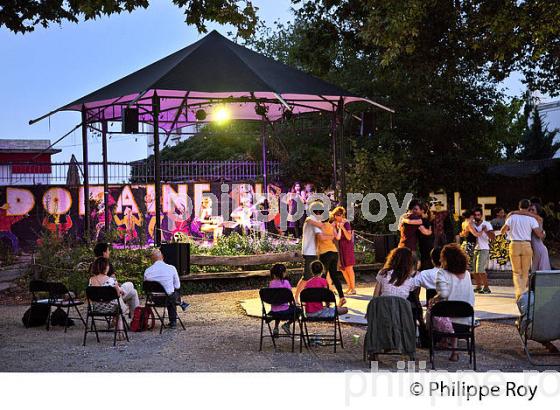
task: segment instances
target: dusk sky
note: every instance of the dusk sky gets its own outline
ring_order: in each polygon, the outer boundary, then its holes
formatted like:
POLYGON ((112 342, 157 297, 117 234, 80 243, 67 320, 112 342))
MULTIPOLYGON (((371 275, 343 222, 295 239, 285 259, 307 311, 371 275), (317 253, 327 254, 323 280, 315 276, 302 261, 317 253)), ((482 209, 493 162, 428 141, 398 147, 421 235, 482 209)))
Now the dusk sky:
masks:
MULTIPOLYGON (((72 101, 170 54, 203 37, 194 27, 185 25, 183 12, 168 0, 155 0, 147 10, 140 10, 77 24, 65 23, 60 26, 54 25, 46 29, 38 26, 34 32, 23 35, 15 35, 4 28, 0 29, 0 51, 2 58, 0 69, 0 87, 3 105, 0 115, 0 138, 45 139, 55 141, 80 122, 80 114, 76 112, 59 113, 32 126, 28 125, 28 121, 72 101)), ((128 161, 146 157, 146 136, 114 136, 109 140, 108 156, 110 161, 128 161)), ((290 0, 255 0, 261 18, 269 25, 275 20, 287 21, 292 19, 290 0)), ((55 146, 63 151, 53 157, 53 161, 68 161, 73 153, 81 161, 81 135, 79 129, 55 146)), ((90 161, 101 160, 101 142, 99 137, 90 136, 90 161)), ((506 83, 512 94, 519 94, 522 88, 517 79, 506 83)), ((209 24, 209 30, 216 29, 225 35, 232 28, 209 24)))

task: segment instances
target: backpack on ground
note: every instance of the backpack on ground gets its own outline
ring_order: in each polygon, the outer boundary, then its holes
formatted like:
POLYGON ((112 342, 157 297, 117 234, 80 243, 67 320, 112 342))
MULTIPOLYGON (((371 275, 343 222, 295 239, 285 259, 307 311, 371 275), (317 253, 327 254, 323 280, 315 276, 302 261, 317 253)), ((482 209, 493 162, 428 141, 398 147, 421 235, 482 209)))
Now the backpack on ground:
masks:
POLYGON ((50 305, 38 303, 34 303, 26 310, 22 318, 22 322, 26 328, 32 327, 36 327, 45 325, 50 312, 50 305))
POLYGON ((57 307, 57 308, 51 315, 51 325, 54 326, 68 326, 66 327, 74 326, 75 324, 73 320, 69 318, 67 314, 64 310, 59 307, 57 307))
POLYGON ((153 329, 155 326, 155 317, 153 312, 150 307, 145 307, 137 306, 134 311, 132 320, 130 324, 130 330, 134 332, 140 332, 153 329))

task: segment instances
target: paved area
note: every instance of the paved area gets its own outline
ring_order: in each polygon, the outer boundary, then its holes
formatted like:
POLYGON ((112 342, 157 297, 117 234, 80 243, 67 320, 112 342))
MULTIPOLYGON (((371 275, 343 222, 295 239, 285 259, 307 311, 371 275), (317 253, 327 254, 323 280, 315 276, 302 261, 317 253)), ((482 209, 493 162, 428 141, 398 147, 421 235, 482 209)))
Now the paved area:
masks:
MULTIPOLYGON (((486 295, 476 295, 475 302, 475 314, 478 320, 514 319, 518 317, 519 313, 514 300, 514 291, 512 286, 492 286, 492 294, 486 295)), ((364 317, 367 309, 368 304, 372 297, 374 287, 365 287, 357 288, 357 295, 347 297, 347 306, 349 309, 349 314, 341 316, 341 322, 360 325, 368 324, 364 317)), ((240 301, 241 306, 249 316, 261 317, 261 305, 259 297, 240 301)), ((425 292, 422 288, 420 299, 425 301, 425 292)))
MULTIPOLYGON (((369 370, 362 360, 362 343, 365 332, 363 325, 342 324, 345 347, 334 354, 331 347, 315 347, 308 351, 291 353, 288 340, 282 340, 277 351, 273 350, 270 340, 265 341, 263 352, 258 352, 260 323, 259 319, 247 316, 238 301, 257 297, 257 290, 196 294, 188 298, 193 306, 183 315, 188 330, 165 330, 161 336, 157 331, 131 334, 131 342, 120 342, 113 348, 110 334, 102 335, 101 343, 97 344, 93 335, 89 340, 87 347, 82 347, 83 326, 77 325, 65 334, 60 327, 47 332, 44 328, 25 329, 20 320, 27 306, 19 305, 0 305, 0 372, 131 372, 153 371, 158 372, 340 372, 348 370, 369 370)), ((477 346, 479 370, 497 370, 508 371, 560 369, 560 357, 543 359, 549 366, 536 368, 529 365, 523 351, 520 339, 511 320, 483 321, 477 332, 477 346)), ((437 369, 453 370, 468 369, 468 362, 463 354, 458 364, 447 361, 447 353, 442 352, 437 355, 437 369)), ((380 369, 396 369, 397 358, 393 356, 381 356, 380 369)), ((420 349, 417 354, 418 360, 425 361, 428 357, 426 349, 420 349)), ((544 351, 536 344, 531 346, 538 351, 544 351)))

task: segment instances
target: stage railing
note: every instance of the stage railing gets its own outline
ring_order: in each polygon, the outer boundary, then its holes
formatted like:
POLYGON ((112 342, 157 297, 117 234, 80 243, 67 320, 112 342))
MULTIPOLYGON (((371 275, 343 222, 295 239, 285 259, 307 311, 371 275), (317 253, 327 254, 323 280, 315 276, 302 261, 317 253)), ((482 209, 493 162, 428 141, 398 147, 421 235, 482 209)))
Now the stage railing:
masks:
MULTIPOLYGON (((226 182, 243 181, 253 181, 262 179, 262 162, 258 161, 162 161, 160 171, 163 182, 192 182, 205 181, 209 182, 222 181, 226 182)), ((17 162, 0 164, 0 186, 17 185, 81 185, 83 181, 83 163, 77 162, 35 163, 17 162)), ((153 161, 137 161, 133 162, 108 162, 108 176, 109 184, 147 183, 153 182, 154 166, 153 161)), ((104 179, 102 162, 90 162, 88 168, 90 185, 96 185, 103 184, 104 179)), ((280 162, 270 160, 267 164, 267 170, 269 181, 280 175, 280 162)))

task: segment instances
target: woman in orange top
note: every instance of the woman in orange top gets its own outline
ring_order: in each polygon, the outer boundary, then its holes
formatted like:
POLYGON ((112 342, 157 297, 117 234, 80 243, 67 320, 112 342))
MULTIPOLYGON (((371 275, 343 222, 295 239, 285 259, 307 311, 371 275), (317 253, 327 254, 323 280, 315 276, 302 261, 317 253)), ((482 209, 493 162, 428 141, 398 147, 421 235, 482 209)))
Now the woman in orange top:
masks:
MULTIPOLYGON (((335 227, 335 225, 328 222, 324 222, 321 228, 316 228, 316 234, 317 248, 319 259, 323 264, 331 279, 338 293, 339 299, 339 306, 343 306, 346 302, 338 273, 338 251, 334 242, 334 240, 340 240, 341 234, 341 230, 335 227)), ((320 214, 321 210, 315 211, 320 214)))

